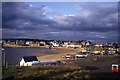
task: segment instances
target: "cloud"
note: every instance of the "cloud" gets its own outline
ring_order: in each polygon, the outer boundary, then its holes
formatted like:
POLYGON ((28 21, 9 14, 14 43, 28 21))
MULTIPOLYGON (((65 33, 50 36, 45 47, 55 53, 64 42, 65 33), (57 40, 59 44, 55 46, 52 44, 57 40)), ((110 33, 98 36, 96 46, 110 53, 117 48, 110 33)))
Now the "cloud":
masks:
POLYGON ((60 32, 49 32, 53 34, 58 34, 60 32))
POLYGON ((105 3, 103 4, 104 3, 97 4, 99 3, 81 3, 77 5, 76 6, 77 13, 75 14, 60 15, 48 16, 50 14, 54 14, 55 12, 50 8, 46 6, 41 6, 37 7, 32 5, 33 4, 28 4, 21 2, 14 3, 16 2, 11 2, 9 3, 3 3, 2 7, 3 11, 3 20, 2 18, 3 24, 3 37, 8 38, 18 38, 23 37, 30 38, 49 39, 68 40, 87 40, 96 41, 107 42, 117 41, 118 20, 117 4, 113 3, 114 4, 109 3, 105 5, 105 3))
POLYGON ((51 23, 51 20, 45 18, 46 14, 50 11, 49 10, 47 7, 37 7, 31 6, 27 4, 20 2, 15 3, 9 2, 11 3, 3 3, 3 28, 7 28, 18 29, 16 28, 21 29, 28 29, 36 26, 37 27, 36 25, 43 25, 41 26, 51 23), (23 24, 26 23, 28 24, 23 24), (48 11, 46 10, 48 9, 48 11))
POLYGON ((117 30, 117 25, 118 27, 117 22, 118 18, 117 5, 110 4, 102 5, 87 5, 85 4, 83 5, 84 4, 80 5, 77 6, 78 10, 78 14, 77 14, 74 16, 56 16, 53 18, 52 19, 59 23, 60 23, 60 27, 59 25, 57 28, 65 30, 80 31, 88 31, 99 32, 103 32, 117 30), (67 23, 67 27, 66 25, 67 23))

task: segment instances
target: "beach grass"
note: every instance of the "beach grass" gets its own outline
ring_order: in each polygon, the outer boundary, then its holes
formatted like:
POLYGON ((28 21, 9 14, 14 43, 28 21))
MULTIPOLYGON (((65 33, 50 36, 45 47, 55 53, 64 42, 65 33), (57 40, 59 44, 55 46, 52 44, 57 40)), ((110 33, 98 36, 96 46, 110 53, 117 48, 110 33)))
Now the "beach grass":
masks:
POLYGON ((99 58, 95 58, 91 59, 93 58, 80 61, 76 61, 72 63, 79 64, 86 64, 98 62, 109 60, 113 59, 114 58, 120 59, 120 55, 116 56, 108 56, 99 58))
POLYGON ((3 79, 1 80, 58 80, 56 79, 61 80, 79 80, 91 78, 89 76, 89 70, 85 70, 79 67, 75 67, 59 66, 34 66, 32 67, 9 67, 7 68, 3 67, 3 79))

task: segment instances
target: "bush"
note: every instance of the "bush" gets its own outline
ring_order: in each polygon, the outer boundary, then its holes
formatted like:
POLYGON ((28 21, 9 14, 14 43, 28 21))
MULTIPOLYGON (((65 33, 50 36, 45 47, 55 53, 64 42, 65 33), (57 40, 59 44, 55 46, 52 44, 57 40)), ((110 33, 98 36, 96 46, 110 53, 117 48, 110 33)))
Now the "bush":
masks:
POLYGON ((84 52, 80 52, 82 51, 76 53, 78 54, 82 54, 83 56, 84 52))
POLYGON ((71 54, 69 55, 73 58, 75 58, 75 54, 71 54))

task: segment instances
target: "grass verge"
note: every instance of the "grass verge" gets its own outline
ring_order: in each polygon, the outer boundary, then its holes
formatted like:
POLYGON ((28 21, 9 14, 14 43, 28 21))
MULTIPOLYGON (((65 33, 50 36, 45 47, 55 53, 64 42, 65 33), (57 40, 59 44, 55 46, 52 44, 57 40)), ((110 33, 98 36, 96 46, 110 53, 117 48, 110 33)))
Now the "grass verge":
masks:
POLYGON ((73 63, 78 64, 86 64, 98 62, 103 61, 110 60, 114 58, 116 58, 120 59, 120 55, 116 55, 118 56, 108 56, 100 58, 87 59, 86 60, 78 61, 73 62, 73 63))
POLYGON ((7 68, 3 67, 3 79, 1 80, 57 80, 55 79, 64 80, 81 80, 86 79, 86 80, 90 78, 89 74, 89 70, 85 70, 80 68, 81 67, 74 67, 58 66, 35 66, 31 67, 9 67, 7 68))

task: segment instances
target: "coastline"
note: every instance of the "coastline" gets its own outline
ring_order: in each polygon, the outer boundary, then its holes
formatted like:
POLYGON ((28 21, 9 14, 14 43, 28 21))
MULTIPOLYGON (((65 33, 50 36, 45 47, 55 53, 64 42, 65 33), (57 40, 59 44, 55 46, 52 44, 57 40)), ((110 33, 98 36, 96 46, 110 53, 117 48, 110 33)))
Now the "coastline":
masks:
POLYGON ((38 48, 51 49, 50 51, 40 52, 34 52, 29 55, 34 56, 36 56, 37 57, 39 61, 53 61, 64 60, 64 58, 59 58, 62 56, 64 56, 69 53, 70 54, 76 54, 76 52, 82 50, 80 49, 69 48, 61 47, 55 47, 49 48, 49 46, 28 46, 14 45, 10 45, 6 44, 8 45, 3 45, 4 47, 15 48, 38 48))
POLYGON ((3 47, 16 48, 44 48, 49 49, 49 46, 28 46, 18 45, 14 45, 4 44, 3 47))
POLYGON ((59 57, 64 56, 69 53, 70 54, 76 54, 76 52, 80 50, 76 49, 70 48, 57 48, 55 49, 50 51, 40 52, 31 53, 32 56, 36 56, 37 57, 39 61, 50 61, 48 60, 53 61, 64 60, 64 59, 59 57))

